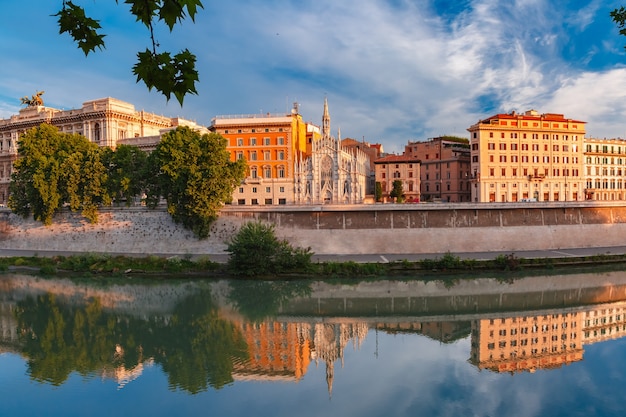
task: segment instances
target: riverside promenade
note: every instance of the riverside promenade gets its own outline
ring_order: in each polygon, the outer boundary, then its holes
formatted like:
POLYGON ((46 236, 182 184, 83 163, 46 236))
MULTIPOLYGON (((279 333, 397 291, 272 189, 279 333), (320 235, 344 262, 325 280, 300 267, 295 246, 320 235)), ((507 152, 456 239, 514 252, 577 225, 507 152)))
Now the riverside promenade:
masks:
MULTIPOLYGON (((451 253, 461 259, 492 260, 501 255, 507 255, 514 254, 517 258, 536 259, 563 258, 574 257, 584 257, 602 255, 617 255, 626 254, 626 246, 614 246, 612 247, 576 248, 557 250, 500 251, 486 252, 473 252, 451 253)), ((399 261, 415 262, 425 259, 434 259, 441 258, 446 253, 388 254, 314 254, 312 258, 313 262, 345 262, 368 263, 387 263, 399 261)), ((165 254, 157 253, 114 253, 108 252, 101 255, 113 256, 144 257, 148 256, 189 258, 194 259, 206 258, 219 263, 226 263, 229 257, 229 253, 217 254, 211 254, 169 253, 165 254)), ((0 257, 28 257, 37 256, 41 257, 68 256, 86 254, 93 254, 98 252, 50 251, 15 249, 0 249, 0 257)))

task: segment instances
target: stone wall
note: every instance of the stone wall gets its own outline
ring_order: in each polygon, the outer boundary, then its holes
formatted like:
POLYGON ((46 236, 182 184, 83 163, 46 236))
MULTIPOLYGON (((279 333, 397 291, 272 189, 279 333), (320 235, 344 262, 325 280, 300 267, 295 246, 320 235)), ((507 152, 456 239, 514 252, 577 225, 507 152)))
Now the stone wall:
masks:
POLYGON ((245 221, 258 220, 273 223, 279 236, 297 246, 310 247, 316 254, 382 254, 505 251, 560 249, 580 247, 626 246, 626 205, 598 202, 561 204, 556 203, 434 204, 327 206, 227 206, 213 226, 211 236, 205 240, 197 240, 192 234, 173 222, 164 208, 150 210, 142 207, 106 209, 101 212, 99 224, 90 224, 76 213, 64 212, 55 217, 53 225, 46 227, 37 222, 23 219, 5 210, 0 211, 0 249, 9 249, 148 254, 224 254, 228 240, 245 221))

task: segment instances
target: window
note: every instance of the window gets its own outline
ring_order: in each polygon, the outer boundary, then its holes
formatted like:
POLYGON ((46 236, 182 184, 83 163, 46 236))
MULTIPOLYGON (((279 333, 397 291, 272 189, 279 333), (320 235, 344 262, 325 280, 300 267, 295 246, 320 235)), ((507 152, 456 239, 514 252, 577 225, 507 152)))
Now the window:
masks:
MULTIPOLYGON (((278 137, 278 145, 284 145, 285 139, 284 141, 284 137, 278 137)), ((282 131, 282 129, 279 130, 282 131)))
POLYGON ((264 160, 270 160, 270 151, 265 151, 263 152, 264 158, 264 160))
POLYGON ((243 146, 243 138, 237 138, 237 146, 243 146))
POLYGON ((278 155, 278 160, 283 160, 285 159, 285 155, 284 151, 278 151, 277 157, 278 155))
POLYGON ((282 167, 278 167, 277 171, 278 173, 278 178, 285 178, 285 171, 284 167, 280 166, 282 167))
POLYGON ((257 159, 257 152, 255 151, 250 151, 250 160, 252 161, 256 161, 257 159))
POLYGON ((263 137, 263 144, 267 146, 268 145, 270 145, 270 139, 269 137, 265 137, 264 139, 263 137))
POLYGON ((264 170, 264 178, 271 178, 271 167, 265 167, 264 170))
POLYGON ((250 146, 255 146, 257 145, 256 138, 250 138, 250 146))

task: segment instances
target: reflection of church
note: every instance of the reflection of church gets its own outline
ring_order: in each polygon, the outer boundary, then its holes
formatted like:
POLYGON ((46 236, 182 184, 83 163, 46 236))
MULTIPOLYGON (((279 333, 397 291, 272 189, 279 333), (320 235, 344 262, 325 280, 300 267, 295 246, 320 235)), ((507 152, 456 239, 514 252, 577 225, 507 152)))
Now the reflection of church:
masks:
POLYGON ((355 204, 362 203, 367 193, 366 189, 369 172, 369 156, 359 149, 348 149, 341 146, 340 132, 337 138, 332 138, 330 131, 330 118, 327 100, 325 99, 323 112, 321 137, 312 141, 310 155, 295 162, 294 174, 295 190, 295 202, 302 204, 355 204))

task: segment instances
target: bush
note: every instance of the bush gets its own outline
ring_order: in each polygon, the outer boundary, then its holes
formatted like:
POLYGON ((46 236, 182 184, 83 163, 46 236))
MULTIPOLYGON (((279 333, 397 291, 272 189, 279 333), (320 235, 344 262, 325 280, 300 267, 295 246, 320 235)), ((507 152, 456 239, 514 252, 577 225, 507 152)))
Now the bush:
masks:
POLYGON ((227 250, 230 254, 228 265, 230 272, 236 275, 243 275, 250 276, 307 270, 310 266, 312 254, 310 248, 294 248, 285 240, 279 240, 275 235, 274 226, 258 222, 249 222, 243 225, 228 245, 227 250))

